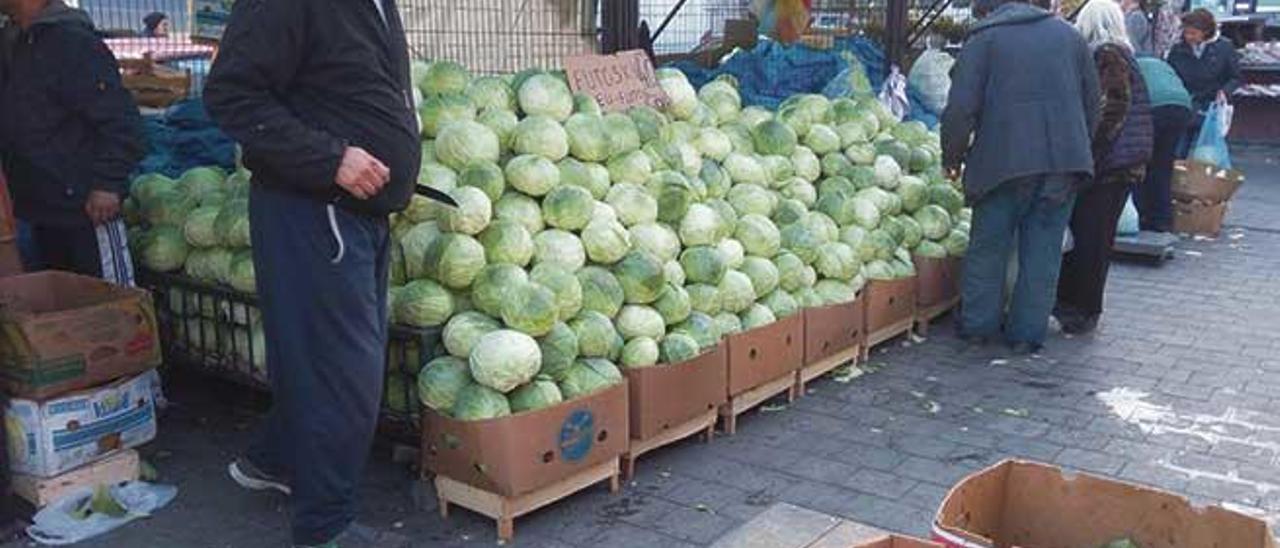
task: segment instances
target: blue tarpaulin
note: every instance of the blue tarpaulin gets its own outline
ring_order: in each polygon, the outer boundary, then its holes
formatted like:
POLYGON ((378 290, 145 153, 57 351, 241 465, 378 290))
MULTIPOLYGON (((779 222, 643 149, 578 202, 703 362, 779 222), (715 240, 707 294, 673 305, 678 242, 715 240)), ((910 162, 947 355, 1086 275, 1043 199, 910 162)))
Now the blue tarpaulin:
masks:
MULTIPOLYGON (((671 65, 684 72, 696 88, 723 74, 733 75, 738 81, 744 105, 754 105, 775 108, 784 100, 792 95, 804 93, 822 93, 829 83, 850 65, 840 54, 846 51, 859 60, 874 90, 879 91, 885 79, 885 57, 880 47, 869 39, 858 37, 838 38, 831 49, 817 49, 802 45, 785 45, 769 40, 761 40, 754 49, 737 52, 715 69, 708 69, 688 60, 671 65)), ((907 94, 911 104, 908 119, 921 121, 930 127, 936 127, 938 120, 937 114, 928 110, 921 101, 917 90, 909 85, 907 94)))
POLYGON ((160 173, 175 179, 190 168, 201 166, 219 166, 229 171, 234 168, 235 154, 235 143, 213 124, 199 99, 190 99, 175 104, 159 115, 147 116, 144 121, 149 152, 138 168, 138 173, 160 173))

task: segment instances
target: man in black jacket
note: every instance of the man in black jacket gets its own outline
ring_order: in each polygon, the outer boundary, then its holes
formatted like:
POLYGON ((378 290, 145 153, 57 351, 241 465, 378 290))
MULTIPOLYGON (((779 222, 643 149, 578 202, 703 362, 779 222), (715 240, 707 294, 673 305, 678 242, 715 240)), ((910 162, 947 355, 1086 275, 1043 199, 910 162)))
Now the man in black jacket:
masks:
POLYGON ((128 282, 128 265, 123 263, 123 228, 118 219, 129 176, 144 153, 141 117, 131 95, 123 86, 116 59, 95 32, 91 19, 82 11, 67 6, 60 0, 0 0, 0 11, 11 19, 0 31, 0 161, 7 174, 17 216, 30 225, 44 267, 128 282))
POLYGON ((292 542, 300 546, 403 546, 405 538, 354 525, 356 495, 374 433, 383 387, 387 325, 389 236, 388 215, 405 207, 412 195, 421 157, 403 28, 393 0, 237 0, 203 95, 212 118, 243 147, 245 164, 253 173, 250 207, 252 245, 267 344, 267 358, 274 403, 258 442, 229 468, 233 478, 246 488, 279 490, 291 495, 292 542))

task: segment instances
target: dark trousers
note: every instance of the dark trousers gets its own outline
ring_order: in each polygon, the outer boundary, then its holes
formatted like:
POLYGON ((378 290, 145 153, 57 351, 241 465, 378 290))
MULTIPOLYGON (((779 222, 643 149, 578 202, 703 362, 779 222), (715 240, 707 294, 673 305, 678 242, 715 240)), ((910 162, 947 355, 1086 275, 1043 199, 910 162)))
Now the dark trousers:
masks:
POLYGON ((1139 212, 1141 229, 1162 232, 1169 232, 1172 226, 1171 181, 1177 148, 1184 136, 1191 119, 1191 110, 1173 104, 1153 108, 1154 142, 1152 158, 1148 165, 1146 179, 1134 187, 1135 205, 1139 212))
POLYGON ((69 227, 40 225, 31 225, 31 235, 38 255, 37 260, 26 266, 29 271, 40 269, 60 270, 95 277, 102 277, 102 261, 95 229, 86 219, 85 225, 69 227))
POLYGON ((961 332, 966 336, 993 337, 1000 335, 1002 325, 1007 342, 1039 344, 1043 342, 1054 299, 1064 233, 1073 203, 1073 184, 1068 175, 1032 177, 1005 182, 982 197, 974 206, 969 249, 965 257, 962 284, 961 332), (1016 234, 1019 270, 1007 319, 1003 321, 1005 280, 1016 234))
POLYGON ((1126 172, 1105 175, 1094 184, 1078 193, 1070 224, 1074 242, 1073 250, 1062 256, 1062 264, 1058 285, 1055 313, 1061 319, 1065 316, 1082 319, 1099 316, 1102 312, 1103 298, 1118 221, 1127 199, 1130 188, 1141 176, 1126 172))
POLYGON ((290 505, 293 544, 318 545, 331 540, 355 519, 357 494, 374 435, 383 387, 387 331, 387 296, 389 233, 387 220, 360 216, 304 197, 255 185, 249 200, 254 264, 262 313, 273 405, 247 458, 264 471, 286 479, 292 489, 290 505))

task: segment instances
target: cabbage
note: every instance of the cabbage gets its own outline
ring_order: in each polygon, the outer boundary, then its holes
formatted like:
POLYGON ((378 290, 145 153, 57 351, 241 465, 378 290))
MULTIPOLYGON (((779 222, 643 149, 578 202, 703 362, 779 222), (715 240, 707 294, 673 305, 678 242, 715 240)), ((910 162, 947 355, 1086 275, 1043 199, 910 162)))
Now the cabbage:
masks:
POLYGON ((654 223, 646 223, 633 226, 629 231, 634 249, 650 253, 660 261, 664 263, 678 258, 681 248, 679 239, 675 231, 665 225, 654 223))
POLYGON ((579 93, 573 95, 574 109, 574 114, 585 114, 599 116, 603 114, 600 105, 592 96, 579 93))
MULTIPOLYGON (((178 187, 158 191, 152 199, 149 205, 143 206, 143 212, 148 223, 153 226, 164 225, 170 225, 181 228, 184 224, 190 212, 199 205, 196 197, 187 193, 185 189, 178 187)), ((245 204, 245 200, 238 200, 237 203, 245 204)), ((247 204, 244 208, 247 216, 247 204)), ((232 202, 227 202, 228 207, 232 202)))
POLYGON ((706 246, 697 246, 684 249, 680 256, 680 264, 689 282, 717 285, 728 268, 723 255, 717 248, 706 246))
POLYGON ((638 337, 646 337, 656 340, 662 338, 665 333, 666 324, 661 314, 654 309, 647 306, 633 305, 625 305, 617 317, 616 324, 619 334, 628 340, 638 337))
POLYGON ((490 109, 481 112, 476 121, 489 129, 498 139, 500 152, 505 153, 509 151, 513 143, 516 126, 520 123, 518 117, 512 111, 490 109))
POLYGON ((934 241, 924 240, 919 243, 913 250, 914 254, 921 257, 939 259, 946 258, 948 255, 947 248, 942 245, 934 241))
POLYGON ((589 114, 574 114, 565 121, 564 128, 568 136, 569 151, 572 156, 580 160, 590 162, 598 162, 606 160, 609 156, 612 144, 602 117, 589 114))
POLYGON ((555 121, 564 121, 573 113, 574 103, 572 93, 565 82, 549 74, 539 73, 529 77, 520 84, 517 91, 518 104, 526 116, 544 116, 555 121))
POLYGON ((626 302, 632 304, 647 304, 656 301, 665 284, 663 262, 650 253, 634 249, 613 267, 613 271, 623 289, 626 302))
POLYGON ((813 287, 806 287, 796 293, 795 297, 799 305, 806 308, 819 307, 828 305, 813 287))
POLYGON ((423 259, 427 275, 451 289, 462 289, 468 287, 486 264, 484 247, 472 237, 463 234, 445 233, 434 239, 429 246, 423 259))
POLYGON ((559 319, 563 321, 575 317, 583 305, 583 294, 581 285, 574 274, 558 266, 546 263, 535 266, 529 274, 530 280, 551 290, 554 295, 559 319))
POLYGON ((606 389, 611 386, 622 382, 621 372, 609 361, 597 358, 585 358, 577 361, 566 373, 564 378, 558 383, 562 394, 565 400, 577 399, 606 389))
POLYGON ((864 268, 864 272, 867 278, 874 280, 892 280, 897 277, 890 265, 886 261, 877 259, 877 260, 867 263, 864 268))
POLYGON ((776 118, 764 121, 752 128, 752 136, 756 151, 762 154, 769 155, 773 154, 789 156, 794 150, 798 142, 797 132, 791 127, 776 118))
POLYGON ((731 188, 727 195, 727 201, 739 216, 754 215, 770 217, 777 205, 777 197, 764 188, 753 184, 740 184, 731 188))
POLYGON ((670 326, 683 321, 688 318, 692 311, 691 299, 687 291, 682 287, 669 282, 653 306, 662 317, 666 325, 670 326))
POLYGON ((692 118, 700 103, 695 90, 681 71, 671 68, 659 68, 655 73, 659 84, 670 100, 666 111, 677 119, 686 120, 692 118))
POLYGON ((535 250, 534 259, 534 264, 552 264, 557 265, 571 272, 575 272, 584 266, 586 261, 586 253, 581 241, 571 233, 560 230, 550 229, 542 232, 534 237, 535 250))
POLYGON ((529 282, 528 274, 520 267, 510 264, 489 264, 478 274, 471 286, 471 298, 473 306, 478 310, 492 316, 500 316, 505 303, 512 299, 514 291, 529 282))
POLYGON ((844 151, 844 155, 848 161, 859 166, 871 166, 875 163, 876 157, 876 151, 874 146, 868 143, 858 143, 848 146, 844 151))
POLYGON ((952 229, 951 217, 942 206, 931 204, 923 207, 914 213, 913 219, 920 225, 924 239, 939 240, 948 236, 952 229))
POLYGON ((142 262, 147 268, 157 272, 171 272, 181 269, 186 260, 189 250, 188 244, 180 229, 172 226, 158 226, 151 229, 143 243, 142 262))
POLYGON ((482 191, 491 202, 495 202, 501 198, 505 189, 505 176, 503 170, 495 163, 491 161, 476 161, 469 164, 460 171, 456 178, 456 186, 473 187, 482 191))
POLYGON ((612 264, 623 258, 631 247, 630 233, 617 221, 596 220, 591 222, 582 232, 581 239, 587 255, 592 262, 605 265, 612 264))
POLYGON ((969 237, 968 233, 958 230, 952 230, 941 243, 947 250, 948 255, 952 257, 961 257, 966 254, 969 241, 969 237))
POLYGON ((718 285, 722 310, 736 313, 740 313, 746 310, 753 304, 757 297, 751 279, 744 273, 734 270, 730 270, 725 273, 718 285))
POLYGON ((903 216, 897 218, 898 223, 902 229, 902 236, 901 241, 903 246, 907 248, 913 248, 919 244, 923 238, 923 230, 920 224, 912 217, 903 216))
POLYGON ((511 411, 515 413, 538 410, 556 405, 563 401, 562 395, 556 383, 549 378, 539 378, 516 388, 508 395, 511 411))
POLYGON ((902 206, 905 211, 910 212, 914 212, 927 203, 928 186, 923 180, 913 176, 902 176, 899 181, 899 184, 896 190, 897 195, 902 199, 902 206))
POLYGON ((686 281, 686 275, 683 268, 678 261, 667 261, 664 265, 664 280, 670 284, 683 285, 686 281))
POLYGON ((475 105, 479 110, 492 109, 498 109, 514 111, 517 105, 513 91, 506 81, 502 78, 490 76, 483 76, 470 81, 465 88, 464 93, 475 105))
POLYGON ((219 283, 228 277, 234 255, 230 250, 223 248, 195 248, 188 251, 183 270, 186 275, 197 280, 212 283, 219 283))
POLYGON ((808 147, 817 155, 823 155, 840 151, 842 146, 842 137, 832 127, 822 124, 815 124, 810 127, 808 132, 804 138, 804 145, 808 147))
POLYGON ((781 318, 793 315, 800 312, 800 305, 791 294, 783 290, 779 289, 767 295, 759 301, 760 303, 769 309, 776 318, 781 318))
POLYGON ((445 324, 453 313, 453 297, 445 288, 430 280, 415 280, 406 285, 398 291, 393 315, 395 322, 416 327, 433 327, 445 324))
POLYGON ((658 343, 654 339, 647 337, 637 337, 628 341, 623 348, 621 362, 624 368, 639 368, 652 366, 657 364, 660 355, 658 343))
POLYGON ((851 302, 856 298, 856 294, 848 283, 829 279, 818 281, 814 288, 823 301, 824 305, 830 305, 851 302))
POLYGON ((862 265, 853 248, 842 242, 831 242, 822 245, 819 249, 817 259, 814 264, 818 273, 827 278, 846 280, 853 278, 859 271, 862 265))
POLYGON ((177 182, 159 173, 153 173, 139 176, 132 182, 130 193, 137 201, 138 205, 145 210, 155 203, 158 196, 168 191, 177 189, 177 182))
POLYGON ((553 162, 558 161, 569 154, 569 138, 564 128, 553 119, 543 116, 529 116, 520 121, 515 128, 512 137, 512 150, 517 154, 531 154, 540 156, 553 162))
POLYGON ((533 239, 526 228, 516 221, 504 219, 499 219, 490 223, 488 227, 479 235, 479 241, 485 249, 485 257, 488 264, 504 264, 522 267, 527 265, 533 257, 534 251, 533 239))
POLYGON ((594 200, 603 200, 611 186, 607 169, 602 165, 594 163, 585 163, 571 157, 566 157, 557 164, 560 172, 560 178, 561 184, 581 187, 589 192, 594 200))
POLYGON ((418 396, 424 406, 442 413, 449 413, 455 403, 460 392, 472 382, 470 375, 469 366, 467 362, 453 356, 444 356, 432 360, 423 366, 417 376, 418 396))
POLYGON ((714 318, 707 314, 699 312, 692 312, 686 320, 672 327, 668 335, 675 334, 685 335, 693 339, 700 349, 709 349, 718 344, 722 334, 714 318))
POLYGON ((230 262, 226 278, 221 281, 237 291, 244 294, 256 294, 257 290, 255 269, 251 250, 241 250, 235 254, 230 262))
POLYGON ((964 196, 957 190, 949 184, 931 184, 928 191, 928 202, 941 206, 950 214, 958 214, 964 207, 964 196))
POLYGON ((714 114, 716 119, 722 123, 738 119, 742 107, 740 94, 734 86, 728 82, 716 80, 708 83, 698 90, 698 97, 714 114))
POLYGON ((583 310, 597 312, 609 318, 616 316, 624 302, 625 294, 619 281, 609 270, 596 266, 587 266, 576 273, 583 295, 583 310))
POLYGON ((221 244, 221 237, 215 228, 215 221, 221 209, 217 206, 198 207, 188 215, 183 227, 183 232, 186 242, 194 247, 213 247, 221 244))
POLYGON ((532 155, 522 155, 514 158, 507 164, 505 172, 507 180, 513 188, 531 196, 539 197, 548 193, 560 183, 560 170, 555 164, 543 157, 532 155))
POLYGON ((641 147, 641 139, 635 123, 628 115, 620 113, 611 113, 604 115, 603 122, 610 140, 610 158, 625 152, 637 150, 641 147))
POLYGON ((465 90, 471 79, 471 75, 467 69, 458 63, 447 61, 429 63, 425 69, 419 67, 418 71, 419 77, 414 81, 425 96, 430 96, 453 93, 459 93, 465 90))
POLYGON ((698 355, 700 349, 696 340, 689 336, 681 333, 674 333, 664 338, 660 343, 660 360, 664 363, 672 364, 681 363, 694 358, 698 355))
POLYGON ((451 413, 454 418, 464 421, 472 421, 492 419, 507 416, 511 414, 509 402, 502 393, 477 383, 472 383, 460 390, 451 413))
POLYGON ((747 256, 738 270, 749 278, 755 295, 760 296, 766 295, 776 289, 780 282, 780 275, 778 269, 771 260, 753 256, 747 256))
POLYGON ((694 145, 697 149, 699 153, 705 157, 720 161, 724 160, 733 150, 732 142, 726 133, 715 128, 703 128, 694 141, 694 145))
POLYGON ((721 217, 715 210, 708 206, 701 204, 691 204, 679 225, 679 233, 682 243, 686 246, 711 245, 717 242, 721 233, 721 217))
POLYGON ((794 292, 812 284, 806 277, 806 263, 793 253, 784 251, 773 259, 778 277, 778 284, 784 291, 794 292))
MULTIPOLYGON (((847 148, 856 145, 868 143, 871 136, 867 134, 865 126, 857 121, 847 121, 837 125, 834 130, 840 137, 842 147, 847 148)), ((856 163, 858 161, 851 159, 856 163)))
POLYGON ((427 252, 434 241, 439 237, 441 233, 436 223, 421 223, 411 228, 401 237, 400 241, 405 267, 405 274, 408 279, 417 279, 428 275, 425 259, 427 252))
POLYGON ((572 365, 579 355, 579 347, 577 335, 566 323, 557 322, 549 332, 538 340, 542 358, 539 374, 547 375, 556 380, 562 377, 565 371, 572 365))
POLYGON ((741 265, 745 256, 745 250, 738 240, 730 238, 726 238, 716 245, 728 268, 736 268, 741 265))
POLYGON ((761 304, 752 304, 747 310, 740 315, 742 322, 742 328, 747 331, 754 329, 776 322, 777 318, 771 309, 761 304))
POLYGON ((651 107, 645 106, 637 106, 628 110, 627 114, 634 122, 642 142, 648 142, 657 139, 662 129, 669 123, 666 116, 651 107))
POLYGON ((880 187, 888 190, 892 190, 896 188, 902 173, 898 163, 892 157, 886 156, 878 156, 875 160, 874 166, 875 178, 875 183, 880 187))
POLYGON ((537 283, 526 283, 510 289, 505 301, 501 305, 503 322, 509 327, 533 337, 538 337, 549 333, 557 321, 559 310, 556 294, 551 290, 537 283))
POLYGON ((739 333, 743 331, 743 326, 741 318, 737 315, 728 312, 717 314, 714 318, 715 327, 723 337, 739 333))
POLYGON ((781 236, 775 225, 767 218, 761 215, 753 214, 748 214, 739 219, 734 237, 741 242, 747 254, 761 257, 770 258, 777 254, 781 246, 781 236))
POLYGON ((811 208, 815 206, 818 200, 816 187, 803 178, 797 177, 793 178, 782 187, 782 194, 787 198, 798 201, 807 208, 811 208))
POLYGON ((847 199, 853 197, 857 194, 857 188, 848 178, 841 176, 832 176, 824 179, 818 183, 816 195, 817 201, 820 204, 824 199, 828 199, 834 197, 847 199))
POLYGON ((594 211, 595 201, 590 193, 581 187, 565 185, 561 185, 550 190, 543 199, 542 206, 543 216, 547 225, 556 228, 575 231, 584 228, 590 221, 594 211))
POLYGON ((659 221, 671 224, 679 223, 695 199, 694 188, 684 176, 678 173, 670 171, 665 171, 654 174, 646 184, 647 191, 657 199, 657 217, 659 221))
POLYGON ((881 219, 881 211, 868 199, 859 197, 852 200, 853 212, 853 221, 859 226, 867 230, 872 230, 879 226, 881 219))
POLYGON ((790 159, 795 171, 795 175, 811 183, 821 178, 822 173, 822 167, 819 158, 809 147, 799 146, 792 153, 790 159))
POLYGON ((463 186, 454 189, 448 193, 456 200, 459 206, 443 208, 443 214, 440 220, 440 228, 447 232, 453 232, 470 235, 476 235, 483 231, 488 225, 492 217, 492 205, 487 195, 479 189, 473 187, 463 186))
POLYGON ((613 349, 614 340, 618 335, 612 322, 606 315, 590 310, 584 310, 575 318, 568 323, 575 333, 578 339, 580 355, 584 357, 608 357, 613 349))
POLYGON ((470 122, 475 119, 477 112, 475 105, 463 94, 449 94, 433 96, 425 100, 418 111, 421 122, 422 135, 427 138, 437 138, 445 127, 452 124, 465 121, 470 122))
POLYGON ((738 152, 732 152, 725 157, 722 166, 732 182, 736 184, 750 184, 764 186, 768 184, 768 173, 763 166, 755 157, 738 152))
POLYGON ((523 194, 516 192, 507 192, 494 205, 494 218, 499 221, 511 221, 521 225, 530 236, 541 232, 545 227, 541 215, 541 209, 537 201, 523 194))
POLYGON ((469 357, 478 340, 484 335, 501 328, 500 322, 482 313, 473 311, 466 311, 458 313, 449 319, 442 334, 443 343, 448 353, 454 356, 465 359, 469 357))
POLYGON ((773 155, 767 155, 759 157, 759 161, 765 170, 767 179, 772 186, 776 187, 786 183, 789 179, 795 175, 795 171, 789 159, 785 156, 773 155))
POLYGON ((610 188, 605 200, 617 213, 622 224, 629 227, 645 223, 651 223, 657 220, 658 204, 656 199, 651 196, 640 186, 629 183, 619 183, 610 188))
POLYGON ((205 166, 191 168, 182 175, 176 185, 202 204, 215 201, 217 197, 224 194, 226 175, 220 168, 205 166))
POLYGON ((616 184, 623 183, 644 184, 650 177, 654 169, 653 162, 645 152, 637 150, 623 153, 610 159, 606 165, 610 175, 610 179, 616 184))
POLYGON ((725 197, 733 183, 725 171, 717 164, 713 162, 704 162, 702 168, 698 175, 697 180, 705 190, 706 197, 712 199, 717 199, 725 197))

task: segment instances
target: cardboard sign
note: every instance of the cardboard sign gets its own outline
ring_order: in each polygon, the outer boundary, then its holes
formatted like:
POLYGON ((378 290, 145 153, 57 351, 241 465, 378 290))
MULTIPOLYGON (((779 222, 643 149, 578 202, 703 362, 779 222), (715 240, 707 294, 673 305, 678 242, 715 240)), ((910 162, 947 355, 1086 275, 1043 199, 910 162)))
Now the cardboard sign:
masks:
POLYGON ((669 102, 667 95, 658 84, 652 64, 646 54, 640 50, 630 50, 611 55, 587 55, 570 57, 565 60, 565 71, 573 92, 593 96, 605 112, 615 112, 642 105, 661 108, 669 102))
POLYGON ((193 0, 194 12, 194 30, 192 34, 192 39, 215 42, 220 41, 229 18, 234 0, 193 0))

